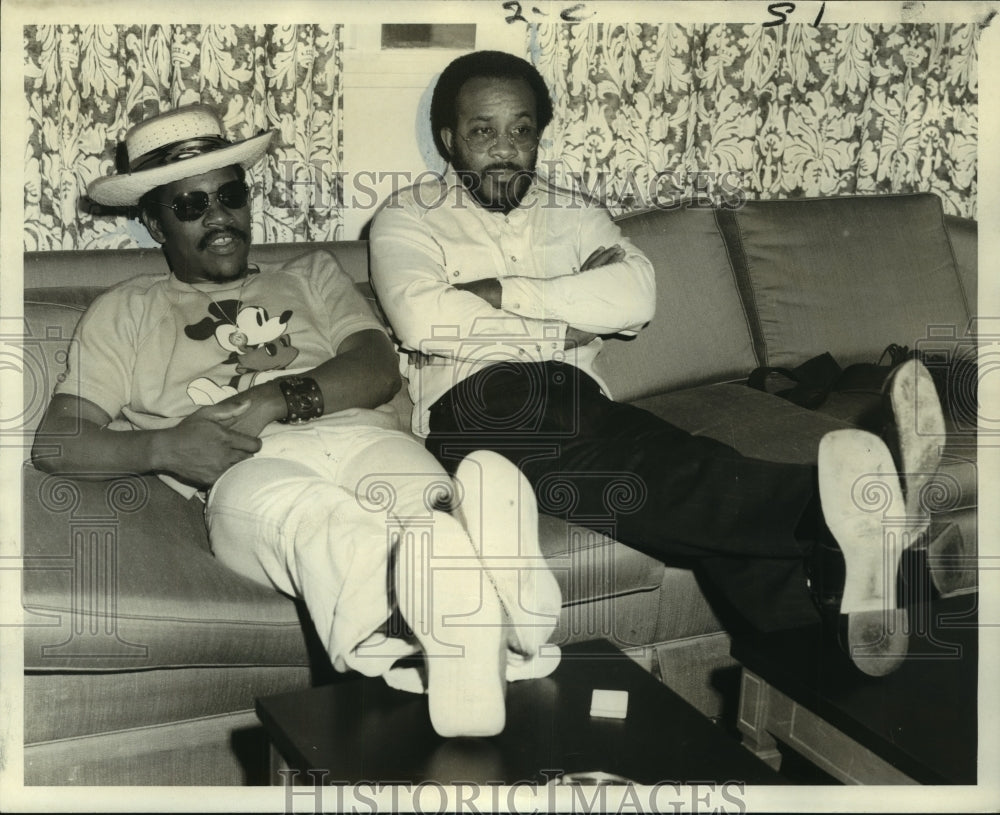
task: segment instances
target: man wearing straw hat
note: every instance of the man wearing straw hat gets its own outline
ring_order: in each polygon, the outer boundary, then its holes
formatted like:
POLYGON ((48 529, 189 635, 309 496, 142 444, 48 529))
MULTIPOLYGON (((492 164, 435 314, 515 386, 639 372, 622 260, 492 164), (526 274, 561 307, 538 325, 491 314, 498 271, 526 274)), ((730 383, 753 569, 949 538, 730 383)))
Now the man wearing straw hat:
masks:
POLYGON ((430 718, 441 735, 493 735, 504 728, 504 680, 551 669, 558 657, 539 659, 540 649, 555 625, 560 605, 559 588, 539 557, 534 498, 516 468, 491 452, 470 454, 452 481, 418 441, 399 430, 389 402, 400 386, 395 351, 383 327, 331 254, 316 251, 283 263, 250 264, 250 207, 244 171, 263 157, 272 133, 230 143, 215 110, 197 104, 155 116, 131 128, 118 148, 115 174, 90 183, 87 194, 100 205, 137 207, 141 221, 163 250, 170 272, 134 278, 108 290, 90 306, 75 332, 77 369, 61 380, 37 434, 34 463, 45 471, 157 473, 180 491, 203 494, 212 549, 222 563, 248 577, 303 599, 335 667, 391 677, 395 659, 420 647, 426 655, 430 718), (512 548, 537 559, 536 567, 515 575, 485 572, 479 552, 512 548), (391 574, 400 611, 418 642, 386 637, 383 626, 392 611, 386 587, 391 574), (432 517, 433 545, 407 526, 409 518, 432 517), (446 624, 446 618, 466 615, 471 625, 446 624), (436 509, 442 502, 456 504, 451 513, 436 509), (483 481, 490 482, 490 501, 482 494, 483 481))

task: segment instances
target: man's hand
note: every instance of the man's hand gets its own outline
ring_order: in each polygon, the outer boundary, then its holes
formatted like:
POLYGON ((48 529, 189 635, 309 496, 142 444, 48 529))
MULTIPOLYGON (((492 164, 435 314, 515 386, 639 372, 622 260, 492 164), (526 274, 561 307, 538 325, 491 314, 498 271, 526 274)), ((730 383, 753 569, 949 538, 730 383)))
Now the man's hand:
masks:
POLYGON ((620 245, 616 244, 608 248, 600 246, 590 254, 581 266, 580 271, 584 271, 624 260, 625 252, 620 245))
POLYGON ((593 341, 598 335, 591 332, 586 332, 568 325, 565 336, 564 349, 567 350, 586 345, 593 341))
POLYGON ((485 301, 494 308, 501 309, 502 291, 502 286, 499 280, 495 278, 487 278, 481 280, 465 283, 453 284, 456 289, 473 293, 485 301))
POLYGON ((158 434, 154 443, 153 462, 155 470, 167 472, 191 484, 205 488, 209 487, 231 466, 250 457, 261 448, 261 441, 255 436, 235 429, 241 418, 251 407, 249 400, 241 401, 226 400, 226 402, 202 407, 188 416, 175 426, 158 434))
MULTIPOLYGON (((590 254, 581 266, 580 271, 584 271, 624 260, 625 253, 620 245, 616 244, 607 248, 600 246, 590 254)), ((570 326, 566 330, 564 349, 568 350, 586 345, 593 341, 598 335, 594 333, 580 330, 570 326)))
MULTIPOLYGON (((475 294, 495 308, 501 308, 502 288, 500 281, 494 277, 463 284, 453 284, 454 288, 475 294)), ((601 246, 592 252, 581 266, 580 272, 621 261, 625 256, 625 251, 619 244, 606 248, 601 246)), ((571 326, 567 328, 564 348, 568 350, 588 344, 596 338, 596 334, 579 330, 571 326)))
POLYGON ((268 424, 284 418, 287 413, 287 405, 276 379, 254 386, 216 403, 214 407, 226 410, 236 410, 227 422, 227 428, 257 438, 268 424))

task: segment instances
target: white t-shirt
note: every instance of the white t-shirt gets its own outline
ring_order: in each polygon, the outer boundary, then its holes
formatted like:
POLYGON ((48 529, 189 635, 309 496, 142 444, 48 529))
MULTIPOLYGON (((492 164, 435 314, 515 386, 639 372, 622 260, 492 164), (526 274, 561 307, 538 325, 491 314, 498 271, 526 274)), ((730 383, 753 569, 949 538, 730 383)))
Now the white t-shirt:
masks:
MULTIPOLYGON (((313 251, 284 263, 259 263, 259 271, 231 284, 188 284, 169 274, 136 277, 113 287, 98 297, 80 320, 73 338, 69 366, 54 391, 77 396, 97 404, 112 417, 111 430, 171 428, 202 405, 213 404, 265 380, 311 369, 335 356, 337 347, 351 334, 367 329, 386 330, 330 253, 313 251)), ((397 413, 387 404, 374 409, 353 408, 326 415, 312 423, 361 425, 398 429, 397 413)), ((261 436, 290 429, 290 425, 271 423, 261 436)))

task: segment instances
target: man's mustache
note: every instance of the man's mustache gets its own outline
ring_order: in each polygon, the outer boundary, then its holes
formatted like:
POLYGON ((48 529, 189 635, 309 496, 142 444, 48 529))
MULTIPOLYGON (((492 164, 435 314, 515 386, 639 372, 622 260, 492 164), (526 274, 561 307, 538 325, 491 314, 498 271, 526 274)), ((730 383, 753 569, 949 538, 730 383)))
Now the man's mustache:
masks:
POLYGON ((517 183, 524 179, 533 179, 535 175, 535 170, 509 162, 495 162, 483 167, 480 171, 462 170, 461 174, 470 189, 478 189, 482 184, 484 180, 492 176, 496 176, 504 172, 510 172, 514 174, 506 183, 517 183))
POLYGON ((248 233, 236 227, 223 227, 214 229, 206 234, 198 243, 198 247, 201 251, 207 249, 210 242, 222 235, 230 235, 249 244, 250 237, 248 233))
POLYGON ((525 168, 511 162, 495 162, 484 167, 482 173, 485 174, 508 171, 526 173, 531 172, 525 168))

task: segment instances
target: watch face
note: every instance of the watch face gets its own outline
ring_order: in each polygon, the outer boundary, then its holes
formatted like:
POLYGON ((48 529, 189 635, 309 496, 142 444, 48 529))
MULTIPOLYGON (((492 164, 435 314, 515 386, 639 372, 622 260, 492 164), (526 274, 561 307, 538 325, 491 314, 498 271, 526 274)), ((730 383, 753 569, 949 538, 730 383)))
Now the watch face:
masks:
POLYGON ((322 394, 316 382, 310 378, 302 378, 295 376, 290 376, 278 380, 279 386, 285 399, 287 410, 287 414, 285 418, 278 421, 289 424, 300 424, 322 416, 324 412, 323 407, 322 394))

